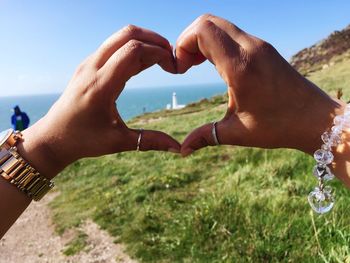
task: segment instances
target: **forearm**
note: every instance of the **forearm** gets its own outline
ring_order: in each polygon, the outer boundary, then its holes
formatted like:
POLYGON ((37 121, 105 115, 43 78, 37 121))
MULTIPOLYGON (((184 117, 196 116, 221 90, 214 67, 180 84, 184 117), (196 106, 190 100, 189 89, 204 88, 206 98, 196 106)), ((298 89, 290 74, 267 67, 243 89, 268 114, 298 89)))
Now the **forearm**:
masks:
POLYGON ((12 185, 8 182, 0 178, 0 214, 1 212, 0 221, 0 238, 4 237, 3 236, 12 225, 22 213, 26 209, 30 203, 31 199, 18 189, 12 185))
MULTIPOLYGON (((64 168, 61 164, 57 162, 49 151, 49 146, 46 142, 44 134, 45 130, 40 121, 23 132, 23 140, 19 142, 17 146, 19 154, 33 167, 42 175, 51 180, 58 172, 64 168)), ((28 206, 32 199, 12 184, 0 177, 0 239, 28 206)))

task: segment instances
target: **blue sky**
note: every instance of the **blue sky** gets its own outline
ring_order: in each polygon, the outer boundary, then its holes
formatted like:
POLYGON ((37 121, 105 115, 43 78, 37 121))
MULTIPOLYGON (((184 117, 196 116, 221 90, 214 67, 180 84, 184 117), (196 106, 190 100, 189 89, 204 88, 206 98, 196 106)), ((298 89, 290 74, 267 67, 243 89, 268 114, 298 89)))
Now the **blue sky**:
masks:
MULTIPOLYGON (((308 46, 325 37, 334 30, 341 29, 350 24, 350 1, 346 0, 291 1, 253 0, 214 0, 140 1, 108 1, 70 0, 50 1, 38 0, 32 1, 0 0, 0 96, 62 92, 67 84, 75 68, 86 56, 94 51, 109 35, 128 24, 134 24, 154 30, 166 37, 171 43, 175 43, 178 36, 195 18, 204 13, 211 13, 225 18, 235 23, 246 31, 272 43, 286 59, 301 49, 308 46)), ((207 63, 192 69, 185 75, 170 75, 161 71, 158 67, 152 68, 134 78, 127 84, 127 88, 157 86, 169 86, 221 82, 212 65, 207 63)))

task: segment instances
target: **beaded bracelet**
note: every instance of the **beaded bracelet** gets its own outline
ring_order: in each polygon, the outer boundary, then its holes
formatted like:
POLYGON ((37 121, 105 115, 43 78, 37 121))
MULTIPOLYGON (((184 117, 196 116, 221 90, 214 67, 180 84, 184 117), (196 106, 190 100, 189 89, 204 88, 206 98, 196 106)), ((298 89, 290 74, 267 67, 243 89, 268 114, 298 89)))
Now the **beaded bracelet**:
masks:
POLYGON ((316 150, 314 154, 314 158, 317 163, 314 167, 313 172, 314 176, 318 179, 318 186, 310 193, 308 197, 308 201, 312 209, 319 214, 323 214, 329 212, 333 208, 334 204, 334 195, 330 186, 325 186, 325 182, 332 180, 334 176, 330 169, 327 165, 332 164, 334 157, 332 153, 332 147, 336 147, 342 142, 341 135, 342 131, 350 128, 350 103, 346 107, 343 115, 339 115, 334 118, 333 123, 334 124, 328 132, 324 132, 321 136, 321 138, 324 143, 321 147, 321 149, 316 150))

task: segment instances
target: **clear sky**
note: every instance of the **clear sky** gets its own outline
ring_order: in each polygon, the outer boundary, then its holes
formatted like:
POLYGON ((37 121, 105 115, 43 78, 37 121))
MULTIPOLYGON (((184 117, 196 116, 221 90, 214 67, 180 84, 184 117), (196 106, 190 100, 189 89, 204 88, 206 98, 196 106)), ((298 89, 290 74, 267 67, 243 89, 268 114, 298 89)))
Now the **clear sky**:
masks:
MULTIPOLYGON (((291 1, 253 0, 179 0, 175 1, 157 0, 148 1, 138 0, 93 1, 89 0, 59 0, 55 1, 37 0, 30 1, 0 0, 0 96, 59 92, 63 91, 75 68, 87 55, 94 51, 105 38, 127 24, 134 24, 154 30, 166 37, 171 43, 175 43, 178 35, 198 16, 204 13, 212 13, 232 21, 246 31, 272 43, 286 59, 301 49, 308 46, 325 37, 334 30, 341 29, 350 24, 350 0, 295 0, 291 1)), ((126 87, 169 86, 221 82, 212 65, 206 63, 198 67, 191 69, 188 74, 180 76, 166 74, 157 67, 148 70, 130 81, 126 87)))

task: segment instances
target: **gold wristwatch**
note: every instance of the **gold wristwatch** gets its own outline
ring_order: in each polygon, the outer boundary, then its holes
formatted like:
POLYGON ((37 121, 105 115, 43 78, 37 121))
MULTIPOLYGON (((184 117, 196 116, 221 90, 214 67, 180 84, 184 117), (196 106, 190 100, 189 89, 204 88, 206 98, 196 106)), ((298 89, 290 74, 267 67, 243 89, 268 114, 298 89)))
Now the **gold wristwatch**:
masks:
POLYGON ((37 171, 26 161, 21 157, 17 151, 16 145, 22 139, 22 135, 19 131, 15 131, 10 129, 0 133, 0 173, 1 177, 18 188, 20 190, 33 199, 33 200, 38 201, 50 190, 54 187, 54 183, 48 179, 43 176, 37 171))

